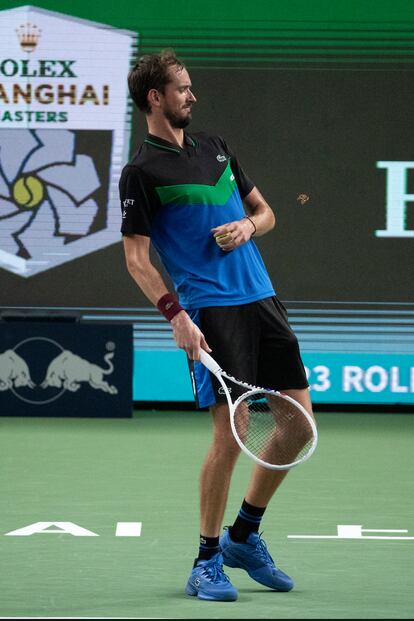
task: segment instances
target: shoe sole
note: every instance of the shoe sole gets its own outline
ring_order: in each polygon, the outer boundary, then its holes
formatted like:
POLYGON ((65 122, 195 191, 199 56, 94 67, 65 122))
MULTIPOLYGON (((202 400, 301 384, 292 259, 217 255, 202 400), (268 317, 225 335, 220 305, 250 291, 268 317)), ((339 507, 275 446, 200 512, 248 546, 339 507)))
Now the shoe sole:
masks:
POLYGON ((190 596, 195 597, 195 596, 202 600, 211 601, 223 601, 221 602, 230 601, 236 601, 238 596, 231 595, 225 598, 218 598, 214 596, 206 594, 198 590, 194 586, 189 583, 185 589, 185 593, 190 596))
POLYGON ((262 585, 273 590, 280 592, 288 592, 293 589, 293 584, 288 587, 277 587, 265 582, 261 579, 253 574, 255 573, 252 572, 244 566, 231 559, 225 557, 223 552, 223 559, 224 563, 223 564, 229 567, 234 568, 239 568, 247 572, 250 577, 257 582, 262 585))

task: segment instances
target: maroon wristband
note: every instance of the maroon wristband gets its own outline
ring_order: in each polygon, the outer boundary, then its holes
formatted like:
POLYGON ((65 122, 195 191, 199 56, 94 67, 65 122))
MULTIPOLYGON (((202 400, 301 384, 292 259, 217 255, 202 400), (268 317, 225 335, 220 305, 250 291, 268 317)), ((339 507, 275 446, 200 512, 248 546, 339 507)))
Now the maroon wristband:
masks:
POLYGON ((167 293, 160 298, 157 303, 157 307, 167 320, 171 321, 175 315, 184 310, 174 295, 170 293, 167 293))

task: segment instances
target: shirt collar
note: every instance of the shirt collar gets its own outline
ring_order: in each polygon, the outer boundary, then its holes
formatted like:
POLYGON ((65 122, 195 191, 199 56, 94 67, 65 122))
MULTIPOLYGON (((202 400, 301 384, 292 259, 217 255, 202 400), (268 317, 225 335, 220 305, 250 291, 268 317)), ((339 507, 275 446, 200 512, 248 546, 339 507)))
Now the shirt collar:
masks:
MULTIPOLYGON (((169 151, 175 152, 179 154, 184 150, 176 144, 154 135, 149 132, 144 142, 151 145, 164 150, 169 151)), ((194 147, 196 146, 196 141, 188 134, 184 131, 184 145, 194 147)))

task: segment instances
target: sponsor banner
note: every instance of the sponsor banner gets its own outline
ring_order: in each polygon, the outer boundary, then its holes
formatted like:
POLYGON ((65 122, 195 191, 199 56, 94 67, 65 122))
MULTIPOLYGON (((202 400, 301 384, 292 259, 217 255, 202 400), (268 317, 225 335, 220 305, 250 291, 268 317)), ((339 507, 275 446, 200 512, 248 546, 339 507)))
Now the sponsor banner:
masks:
MULTIPOLYGON (((302 353, 303 358, 311 388, 311 396, 313 403, 376 404, 414 404, 414 365, 412 355, 383 354, 302 353)), ((169 402, 194 402, 187 362, 185 354, 180 351, 134 351, 134 358, 133 401, 169 402)))
POLYGON ((122 166, 128 158, 132 106, 127 93, 126 76, 136 51, 137 37, 136 33, 29 6, 0 12, 0 267, 23 277, 29 277, 120 241, 120 214, 118 192, 118 181, 122 166))
POLYGON ((414 366, 412 354, 377 354, 305 353, 303 357, 311 389, 312 401, 316 403, 397 404, 414 404, 414 366))
POLYGON ((109 325, 88 325, 33 322, 5 322, 0 325, 0 415, 8 416, 131 417, 133 408, 132 397, 132 327, 128 325, 117 326, 109 325))

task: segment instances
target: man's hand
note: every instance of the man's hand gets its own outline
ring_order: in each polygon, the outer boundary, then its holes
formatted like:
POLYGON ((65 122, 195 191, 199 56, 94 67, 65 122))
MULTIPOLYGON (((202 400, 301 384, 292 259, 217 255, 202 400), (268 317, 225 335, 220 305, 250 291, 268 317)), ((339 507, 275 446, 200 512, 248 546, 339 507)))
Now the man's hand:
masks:
POLYGON ((231 251, 245 243, 250 239, 255 230, 253 223, 247 218, 241 218, 243 219, 230 222, 211 229, 216 242, 223 251, 231 251))
POLYGON ((171 321, 175 340, 178 347, 185 350, 189 358, 193 360, 199 360, 201 348, 208 352, 212 351, 208 345, 203 334, 195 323, 191 319, 187 313, 183 310, 173 317, 171 321))

